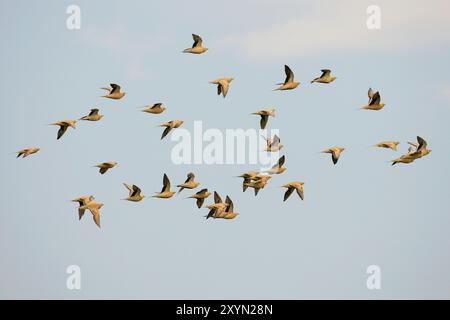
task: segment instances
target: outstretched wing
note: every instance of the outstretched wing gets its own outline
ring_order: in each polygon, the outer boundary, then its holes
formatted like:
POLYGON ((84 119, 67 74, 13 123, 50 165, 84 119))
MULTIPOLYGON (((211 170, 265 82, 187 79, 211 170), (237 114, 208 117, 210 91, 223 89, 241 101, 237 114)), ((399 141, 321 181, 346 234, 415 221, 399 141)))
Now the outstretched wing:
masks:
POLYGON ((331 73, 331 70, 327 69, 322 69, 321 71, 322 73, 321 78, 327 76, 331 73))
POLYGON ((293 193, 294 189, 295 188, 289 187, 286 191, 284 195, 284 201, 286 201, 290 196, 293 193))
POLYGON ((115 84, 110 84, 111 88, 112 88, 110 92, 110 94, 112 94, 116 92, 120 92, 121 87, 119 85, 115 84))
POLYGON ((278 168, 282 167, 285 162, 285 157, 284 154, 272 168, 278 168))
POLYGON ((161 137, 161 141, 164 137, 166 137, 169 132, 170 132, 172 128, 170 127, 166 127, 163 132, 161 137))
POLYGON ((284 84, 288 84, 287 83, 295 81, 294 80, 294 74, 290 68, 286 65, 285 66, 286 79, 284 83, 284 84))
POLYGON ((68 125, 61 125, 59 130, 58 131, 57 136, 57 140, 59 140, 64 134, 67 131, 68 125))
POLYGON ((260 125, 261 129, 265 129, 266 125, 267 125, 269 116, 267 115, 261 115, 260 125))
POLYGON ((227 195, 225 202, 228 206, 225 211, 228 212, 233 212, 234 206, 232 201, 230 197, 228 196, 227 195))
POLYGON ((163 187, 161 192, 163 192, 170 191, 170 187, 171 187, 170 181, 167 175, 165 174, 164 173, 163 180, 163 187))
POLYGON ((139 196, 141 192, 141 189, 135 185, 133 185, 132 188, 132 192, 130 196, 130 197, 139 196))
POLYGON ((89 116, 98 115, 99 111, 99 109, 91 109, 90 114, 89 112, 89 116))
POLYGON ((372 99, 370 101, 369 105, 377 105, 381 102, 381 98, 379 93, 377 90, 377 92, 373 94, 372 99))
POLYGON ((418 145, 417 150, 418 151, 420 151, 426 148, 427 144, 427 143, 424 139, 419 136, 417 136, 418 145))
POLYGON ((202 45, 202 39, 199 35, 193 34, 192 35, 194 42, 192 48, 197 47, 203 46, 202 45))
POLYGON ((215 191, 214 194, 214 202, 217 203, 222 203, 222 200, 218 193, 215 191))

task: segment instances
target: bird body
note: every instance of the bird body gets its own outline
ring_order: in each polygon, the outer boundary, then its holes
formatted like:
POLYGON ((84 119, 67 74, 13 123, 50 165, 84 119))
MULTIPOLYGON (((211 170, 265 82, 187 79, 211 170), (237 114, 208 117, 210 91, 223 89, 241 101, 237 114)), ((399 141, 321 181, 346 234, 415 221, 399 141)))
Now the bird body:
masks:
POLYGON ((258 192, 266 186, 268 182, 272 177, 269 175, 258 174, 258 175, 253 178, 249 181, 248 182, 244 182, 243 185, 246 187, 250 187, 254 189, 255 196, 257 196, 258 192))
POLYGON ((251 114, 255 115, 259 115, 261 118, 260 123, 260 127, 263 131, 264 130, 268 122, 269 116, 275 117, 275 112, 276 110, 272 108, 273 109, 266 109, 260 110, 251 114))
POLYGON ((145 196, 143 195, 141 195, 141 189, 135 185, 129 185, 125 183, 124 184, 124 185, 127 189, 129 192, 128 198, 122 199, 125 200, 133 202, 139 202, 145 198, 145 196))
POLYGON ((50 124, 51 125, 55 125, 60 127, 57 134, 57 140, 59 140, 64 134, 67 131, 68 127, 75 129, 76 127, 77 120, 65 120, 57 122, 50 124))
POLYGON ((164 127, 166 127, 162 134, 161 139, 162 140, 163 138, 167 136, 170 131, 175 128, 178 128, 185 122, 181 120, 174 120, 164 123, 163 123, 159 126, 164 127))
POLYGON ((189 197, 187 198, 191 198, 196 199, 196 203, 198 208, 201 208, 204 202, 204 200, 208 198, 211 194, 208 190, 209 189, 203 189, 189 197))
POLYGON ((369 100, 368 104, 361 107, 361 109, 369 110, 373 110, 377 111, 382 109, 385 105, 385 104, 381 102, 381 97, 379 92, 374 92, 370 87, 368 93, 369 100))
POLYGON ((114 161, 110 161, 112 162, 106 162, 98 164, 95 167, 99 168, 99 172, 100 174, 104 174, 110 169, 116 167, 118 163, 114 161))
POLYGON ((209 49, 202 46, 203 39, 202 41, 202 39, 199 35, 193 34, 192 35, 194 42, 192 47, 184 50, 183 53, 200 54, 201 54, 207 51, 209 49))
POLYGON ((219 211, 217 211, 211 216, 215 219, 224 219, 229 220, 233 219, 239 215, 238 213, 234 212, 234 205, 230 197, 228 195, 225 202, 226 208, 219 211))
POLYGON ((291 90, 297 88, 300 83, 294 81, 294 74, 290 68, 286 65, 285 64, 285 68, 286 78, 284 83, 279 83, 280 87, 279 87, 274 90, 283 90, 281 91, 287 90, 291 90))
POLYGON ((316 78, 310 82, 312 83, 316 82, 317 83, 322 83, 327 84, 333 82, 336 78, 336 77, 331 75, 331 70, 327 69, 323 69, 321 70, 322 74, 320 77, 316 78))
POLYGON ((88 210, 92 213, 93 219, 95 223, 99 228, 101 227, 100 222, 100 211, 99 211, 104 205, 104 204, 93 201, 91 201, 86 204, 80 207, 80 209, 84 210, 88 210))
POLYGON ((165 108, 162 103, 157 103, 151 106, 148 106, 144 109, 142 111, 147 113, 156 114, 160 114, 166 110, 166 106, 165 108))
POLYGON ((276 134, 273 139, 263 137, 266 141, 266 149, 264 149, 264 151, 271 152, 277 152, 281 150, 284 146, 284 145, 280 143, 280 139, 276 134))
POLYGON ((235 78, 229 77, 225 77, 215 80, 209 82, 212 84, 218 85, 217 86, 217 91, 218 95, 223 94, 221 95, 225 98, 228 92, 230 84, 234 79, 235 78))
POLYGON ((40 151, 40 148, 34 147, 30 147, 32 148, 21 149, 23 150, 17 151, 17 158, 21 157, 22 155, 22 158, 25 158, 40 151))
POLYGON ((181 189, 177 192, 179 193, 184 189, 195 189, 201 183, 196 182, 194 173, 190 172, 191 173, 188 173, 186 181, 182 184, 176 186, 180 188, 181 189))
POLYGON ((91 121, 98 121, 102 119, 103 117, 104 116, 99 114, 99 109, 91 109, 90 113, 88 115, 81 118, 78 120, 91 121))
POLYGON ((329 148, 322 151, 322 153, 330 153, 332 156, 332 160, 334 164, 338 164, 337 163, 341 154, 345 149, 346 148, 340 147, 332 147, 334 148, 329 148))
POLYGON ((272 175, 273 174, 280 174, 282 173, 287 169, 283 166, 285 162, 285 156, 283 155, 274 166, 270 169, 266 171, 268 173, 272 175))
POLYGON ((304 195, 303 186, 304 184, 305 183, 296 181, 297 182, 291 182, 282 186, 282 187, 287 188, 287 189, 284 195, 284 201, 286 201, 293 192, 295 190, 300 198, 302 199, 300 200, 304 200, 304 195))
POLYGON ((394 164, 401 163, 408 164, 427 155, 431 152, 431 150, 427 148, 427 143, 424 139, 419 136, 417 136, 417 143, 414 143, 408 142, 413 148, 408 150, 408 153, 398 158, 391 161, 393 166, 394 164))
POLYGON ((90 202, 94 200, 94 196, 90 195, 91 196, 84 196, 71 200, 73 202, 77 202, 79 205, 78 214, 79 212, 79 219, 80 221, 84 214, 86 209, 85 208, 81 208, 90 202))
POLYGON ((396 151, 397 151, 397 147, 400 142, 396 141, 384 141, 375 145, 375 147, 385 148, 390 149, 396 151))
POLYGON ((108 93, 108 94, 101 97, 117 100, 118 100, 124 97, 126 93, 125 92, 121 92, 121 88, 119 85, 115 84, 110 84, 110 88, 100 88, 109 92, 108 93))
POLYGON ((163 186, 161 192, 157 192, 153 197, 158 198, 167 199, 172 197, 175 193, 170 190, 170 181, 166 174, 164 174, 163 179, 163 186))

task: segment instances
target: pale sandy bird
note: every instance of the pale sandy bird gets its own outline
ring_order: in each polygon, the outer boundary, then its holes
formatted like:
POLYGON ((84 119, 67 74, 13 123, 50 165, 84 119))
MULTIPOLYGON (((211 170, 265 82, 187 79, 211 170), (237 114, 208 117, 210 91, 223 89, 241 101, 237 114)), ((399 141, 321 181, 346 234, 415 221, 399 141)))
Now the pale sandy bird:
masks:
POLYGON ((77 202, 79 205, 78 212, 80 221, 85 212, 85 209, 81 208, 90 202, 94 200, 94 196, 90 195, 91 196, 84 196, 71 200, 73 202, 77 202))
POLYGON ((284 83, 279 83, 280 87, 274 90, 291 90, 297 88, 297 87, 300 83, 294 81, 294 74, 290 68, 286 65, 285 64, 285 68, 286 78, 284 83))
POLYGON ((332 156, 332 160, 334 164, 338 164, 337 163, 341 154, 345 149, 346 148, 340 147, 332 147, 334 148, 329 148, 322 151, 322 153, 330 153, 332 156))
POLYGON ((146 106, 145 109, 141 110, 144 112, 154 114, 160 114, 166 110, 166 106, 165 108, 162 103, 156 103, 151 106, 146 106))
POLYGON ((103 117, 104 116, 99 114, 99 109, 93 108, 95 109, 91 109, 89 114, 88 115, 81 118, 78 120, 93 121, 98 121, 102 119, 103 117))
POLYGON ((396 141, 383 141, 373 146, 377 147, 390 149, 396 151, 397 151, 397 147, 400 142, 396 141))
POLYGON ((403 155, 400 157, 391 161, 392 163, 392 165, 394 165, 398 163, 402 163, 407 164, 411 163, 417 159, 416 157, 412 156, 413 155, 411 154, 415 152, 409 152, 408 154, 403 155))
POLYGON ((115 84, 110 84, 110 88, 100 88, 109 92, 107 95, 101 96, 103 97, 111 99, 118 100, 124 97, 126 93, 125 92, 121 92, 121 88, 119 85, 115 84))
POLYGON ((302 182, 291 182, 289 183, 284 185, 281 187, 287 188, 287 189, 284 195, 284 201, 286 201, 293 192, 295 190, 300 198, 302 199, 300 200, 304 200, 304 192, 303 187, 304 183, 302 182))
POLYGON ((375 92, 370 88, 368 92, 369 101, 367 105, 362 106, 361 109, 372 110, 381 110, 385 105, 385 104, 381 102, 381 97, 379 91, 375 92))
POLYGON ((156 192, 156 194, 151 197, 166 199, 171 198, 175 193, 176 192, 172 192, 170 189, 171 186, 170 181, 166 174, 164 174, 163 179, 163 186, 161 192, 156 192))
POLYGON ((248 182, 244 182, 244 186, 253 188, 255 196, 257 196, 259 191, 264 188, 272 177, 269 175, 258 174, 257 176, 253 178, 248 182))
POLYGON ((266 149, 264 149, 264 151, 271 152, 275 152, 279 151, 283 148, 283 144, 280 143, 280 139, 276 133, 273 139, 263 137, 266 141, 266 149))
POLYGON ((331 70, 327 69, 322 69, 321 71, 322 73, 320 77, 316 78, 310 82, 312 83, 316 82, 317 83, 323 83, 327 84, 332 82, 337 79, 336 78, 336 77, 331 75, 331 70))
POLYGON ((235 79, 231 77, 224 77, 226 78, 222 78, 212 81, 209 82, 212 84, 218 85, 217 86, 217 91, 218 95, 222 94, 224 98, 225 98, 229 89, 230 83, 235 79))
POLYGON ((30 147, 32 148, 21 149, 23 150, 17 151, 17 158, 21 157, 22 155, 22 158, 25 158, 40 151, 40 148, 34 147, 30 147))
POLYGON ((214 195, 214 204, 212 204, 205 207, 208 208, 210 210, 206 218, 207 219, 214 216, 215 215, 219 214, 227 208, 229 204, 223 202, 221 198, 217 192, 215 190, 214 195))
POLYGON ((181 120, 174 120, 164 123, 163 123, 159 126, 164 127, 166 127, 162 134, 161 139, 162 140, 163 138, 167 136, 170 131, 175 128, 178 128, 185 122, 181 120))
POLYGON ((249 183, 258 176, 259 173, 258 172, 250 171, 252 172, 247 172, 240 175, 239 178, 243 178, 243 192, 245 192, 247 190, 248 186, 249 183))
POLYGON ((415 159, 423 158, 422 157, 427 155, 433 150, 428 149, 427 147, 427 143, 424 139, 419 136, 417 136, 417 143, 413 143, 409 142, 408 143, 412 145, 415 149, 412 150, 406 155, 415 159))
POLYGON ((256 112, 252 113, 252 115, 258 115, 261 117, 260 122, 260 128, 264 130, 265 129, 268 122, 269 116, 275 117, 275 112, 276 110, 272 108, 273 109, 266 109, 260 110, 256 112))
POLYGON ((59 140, 64 134, 67 130, 69 126, 70 127, 74 129, 76 128, 76 125, 77 121, 75 120, 65 120, 57 122, 50 124, 51 125, 56 125, 60 127, 57 134, 57 139, 59 140))
POLYGON ((196 199, 196 203, 198 208, 201 208, 204 202, 204 200, 208 198, 211 194, 208 190, 209 189, 203 189, 189 197, 187 198, 191 198, 196 199))
POLYGON ((195 174, 191 172, 189 174, 188 172, 187 178, 183 184, 177 185, 178 188, 180 188, 178 192, 179 194, 182 190, 187 189, 194 189, 201 184, 195 181, 195 174))
POLYGON ((201 54, 207 51, 209 49, 202 46, 202 39, 199 35, 193 34, 192 35, 194 42, 192 47, 190 48, 185 49, 183 52, 184 53, 201 54))
POLYGON ((283 154, 283 156, 279 158, 278 162, 270 169, 266 171, 268 173, 272 175, 273 174, 280 174, 282 173, 287 169, 283 166, 285 162, 285 157, 283 154))
POLYGON ((124 184, 124 185, 127 189, 129 192, 129 194, 127 198, 123 199, 124 200, 135 202, 139 202, 145 198, 145 196, 143 195, 141 195, 141 189, 135 185, 129 185, 125 183, 124 184))
POLYGON ((104 204, 93 201, 91 201, 84 205, 79 208, 83 210, 88 210, 92 213, 93 219, 95 223, 99 228, 101 227, 100 222, 100 210, 104 205, 104 204))
POLYGON ((227 205, 226 209, 219 212, 214 213, 212 216, 214 219, 224 219, 229 220, 233 219, 239 215, 238 213, 234 212, 234 206, 233 202, 229 196, 227 196, 225 202, 227 205))
POLYGON ((110 169, 116 167, 118 163, 114 161, 110 161, 112 162, 104 162, 96 165, 95 167, 99 168, 99 173, 103 175, 104 174, 110 169))

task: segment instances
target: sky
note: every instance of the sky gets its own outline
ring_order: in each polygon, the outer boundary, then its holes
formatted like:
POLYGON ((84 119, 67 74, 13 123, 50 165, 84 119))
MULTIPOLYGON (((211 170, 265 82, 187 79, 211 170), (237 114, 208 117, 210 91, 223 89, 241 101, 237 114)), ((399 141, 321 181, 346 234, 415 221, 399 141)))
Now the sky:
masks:
POLYGON ((449 169, 450 67, 449 1, 293 1, 100 1, 0 1, 0 34, 2 41, 0 113, 1 153, 0 249, 3 257, 0 266, 0 299, 450 299, 449 169), (279 130, 287 172, 273 178, 256 198, 250 190, 243 194, 238 174, 259 168, 255 164, 191 165, 173 163, 170 152, 177 143, 167 138, 161 142, 159 123, 176 119, 184 120, 183 128, 193 132, 194 121, 202 121, 203 129, 258 129, 259 119, 249 113, 268 107, 277 108, 277 116, 269 120, 269 128, 279 130), (203 219, 207 212, 185 198, 195 192, 187 190, 169 200, 152 199, 133 204, 122 200, 127 194, 122 182, 137 184, 148 197, 161 188, 163 172, 168 174, 173 186, 184 181, 189 171, 194 171, 201 186, 232 197, 238 216, 235 220, 203 219), (96 228, 89 213, 79 222, 74 198, 92 193, 105 206, 101 209, 102 229, 96 228), (411 164, 391 166, 389 161, 401 155, 418 135, 425 138, 433 152, 411 164), (95 106, 106 116, 98 123, 80 123, 56 141, 56 128, 47 124, 60 120, 80 118, 95 106), (289 65, 302 85, 290 92, 273 91, 276 83, 284 81, 284 64, 289 65), (305 181, 305 201, 301 201, 295 194, 284 203, 281 185, 291 181, 305 181), (367 102, 368 87, 379 90, 386 107, 378 112, 357 110, 367 102), (216 89, 207 82, 223 76, 235 77, 226 99, 216 95, 216 89), (103 99, 101 87, 117 82, 128 95, 118 101, 103 99), (188 55, 180 52, 192 45, 191 33, 201 34, 208 52, 202 55, 188 55), (366 269, 373 264, 381 268, 381 290, 368 290, 366 269), (68 265, 81 267, 81 290, 69 290, 66 285, 68 265), (81 29, 69 30, 66 25, 68 5, 78 5, 81 10, 81 29), (367 29, 368 6, 377 5, 381 11, 381 29, 367 29), (347 148, 336 166, 319 151, 334 145, 347 148), (330 85, 310 84, 323 68, 330 68, 338 79, 330 85), (138 111, 142 106, 162 101, 168 109, 162 115, 149 115, 138 111), (117 161, 120 165, 103 176, 92 166, 106 161, 117 161), (32 146, 40 147, 42 151, 25 159, 16 159, 15 151, 32 146), (399 151, 374 148, 374 144, 384 140, 400 140, 399 151))

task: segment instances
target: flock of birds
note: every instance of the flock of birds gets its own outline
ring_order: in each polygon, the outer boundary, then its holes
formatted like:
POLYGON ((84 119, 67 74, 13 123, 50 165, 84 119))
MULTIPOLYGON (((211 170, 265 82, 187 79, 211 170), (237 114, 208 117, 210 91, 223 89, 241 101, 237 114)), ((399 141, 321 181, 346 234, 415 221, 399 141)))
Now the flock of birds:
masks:
MULTIPOLYGON (((286 156, 282 155, 275 165, 268 170, 260 172, 247 172, 240 175, 243 180, 243 193, 249 188, 253 188, 255 196, 265 187, 274 174, 282 174, 286 169, 284 165, 286 156)), ((205 218, 224 219, 233 219, 239 214, 234 211, 234 203, 228 195, 224 201, 215 190, 213 203, 204 207, 210 210, 205 218)), ((393 160, 392 165, 399 163, 408 164, 429 154, 431 150, 427 148, 427 142, 422 138, 417 136, 417 142, 408 142, 410 145, 407 153, 393 160)), ((91 212, 96 225, 100 228, 100 210, 104 205, 96 201, 93 195, 76 198, 71 201, 79 203, 78 211, 80 221, 87 209, 91 212)), ((381 102, 380 93, 369 89, 368 94, 369 100, 367 104, 361 107, 362 109, 379 111, 386 105, 381 102)), ((284 202, 288 199, 295 190, 302 201, 304 197, 303 182, 295 181, 281 186, 287 189, 284 194, 284 202)), ((294 74, 290 68, 285 65, 286 80, 274 90, 292 90, 298 87, 301 83, 294 81, 294 74)), ((217 93, 225 98, 234 79, 230 77, 225 77, 209 82, 217 86, 217 93)), ((173 197, 176 192, 171 191, 171 184, 168 176, 164 173, 162 190, 151 197, 166 199, 173 197)), ((138 186, 124 183, 129 195, 124 200, 135 202, 139 202, 145 198, 138 186)), ((111 84, 109 88, 100 88, 107 91, 107 95, 101 96, 109 99, 120 100, 126 95, 118 84, 111 84)), ((192 47, 184 50, 183 53, 198 54, 204 53, 209 49, 202 46, 202 37, 193 34, 194 43, 192 47)), ((268 123, 269 117, 275 117, 275 109, 262 109, 252 114, 260 116, 260 128, 265 129, 268 123)), ((65 134, 69 127, 75 128, 77 120, 64 120, 50 124, 60 127, 57 133, 58 140, 65 134)), ((265 137, 266 143, 266 152, 277 152, 284 148, 276 134, 273 138, 265 137)), ((201 184, 195 180, 195 175, 191 171, 184 183, 177 185, 179 192, 185 189, 193 190, 201 184)), ((323 69, 320 76, 311 81, 311 83, 331 84, 337 78, 331 74, 331 70, 323 69)), ((173 120, 159 125, 165 128, 160 139, 164 139, 173 129, 179 128, 183 124, 183 120, 173 120)), ((198 208, 202 208, 206 199, 212 194, 205 188, 187 198, 195 199, 198 208)), ((330 147, 321 152, 331 154, 332 162, 336 165, 345 147, 330 147)), ((104 115, 99 114, 99 109, 91 109, 89 114, 78 120, 85 121, 100 121, 104 115)), ((162 103, 157 103, 142 110, 144 112, 152 114, 162 114, 166 109, 162 103)), ((99 173, 103 174, 117 166, 117 162, 112 161, 98 164, 99 173)), ((36 146, 18 151, 16 156, 25 158, 40 151, 36 146)), ((385 148, 397 151, 398 141, 384 141, 375 145, 376 147, 385 148)))

